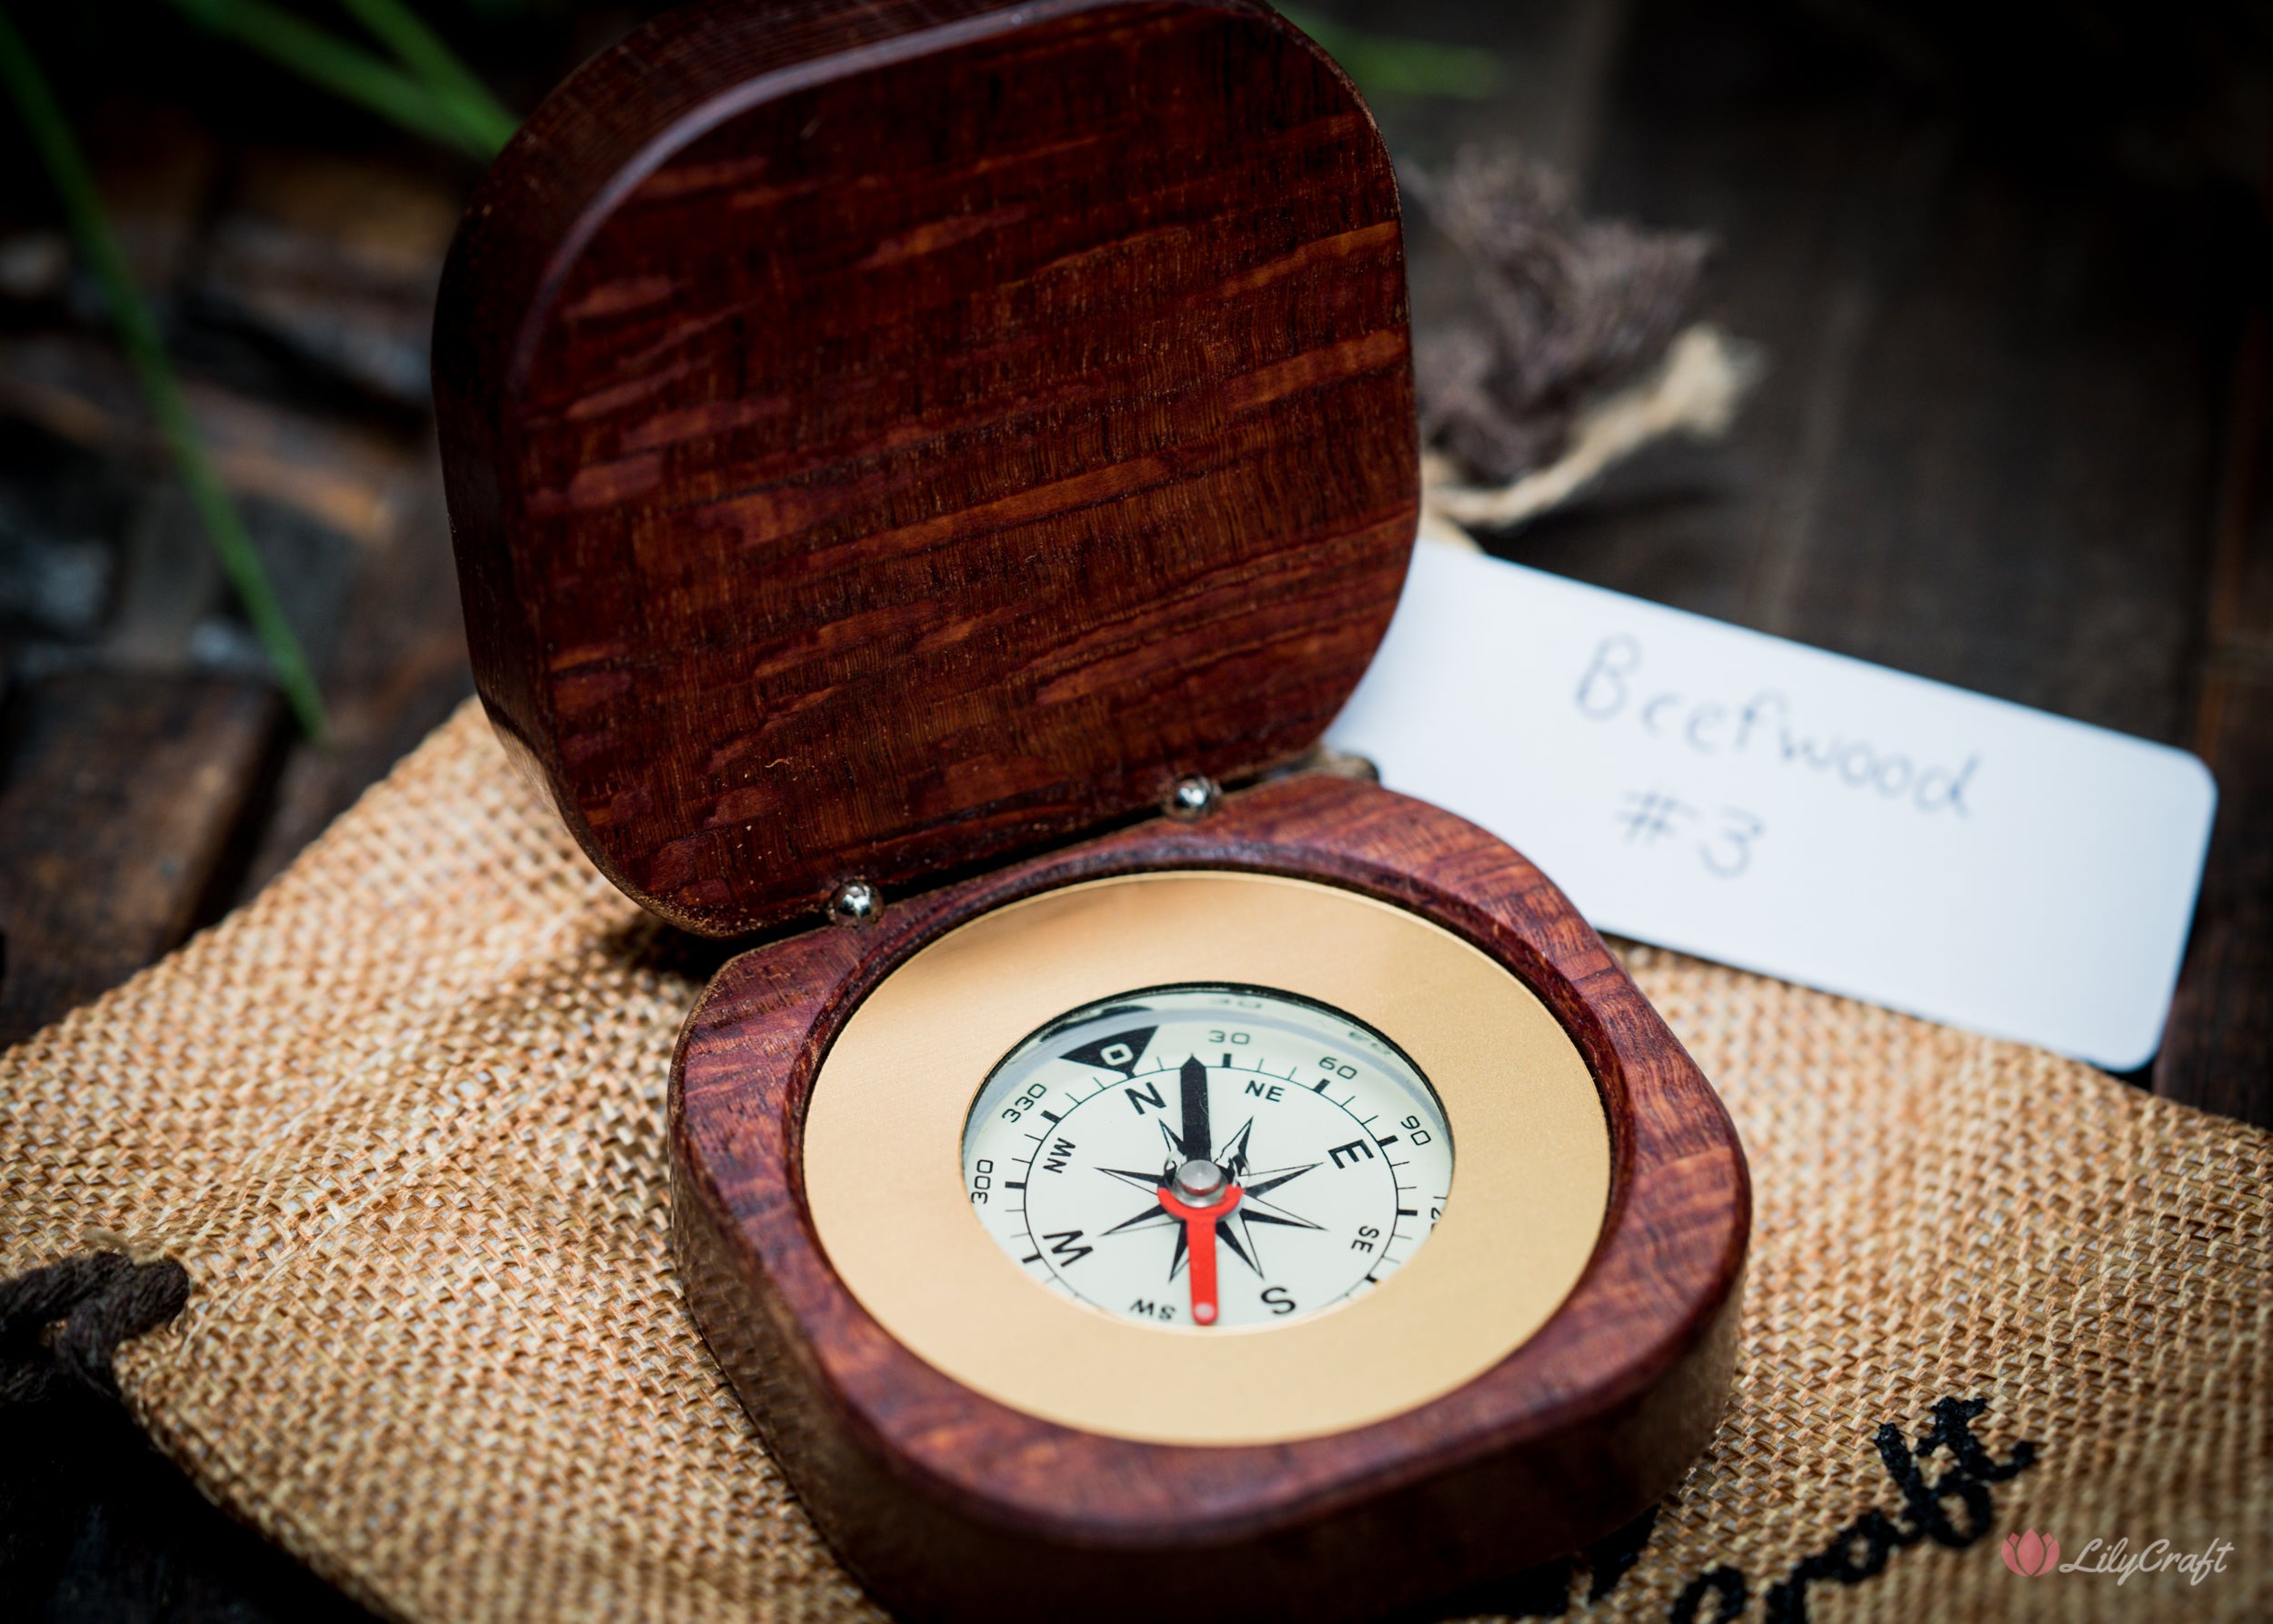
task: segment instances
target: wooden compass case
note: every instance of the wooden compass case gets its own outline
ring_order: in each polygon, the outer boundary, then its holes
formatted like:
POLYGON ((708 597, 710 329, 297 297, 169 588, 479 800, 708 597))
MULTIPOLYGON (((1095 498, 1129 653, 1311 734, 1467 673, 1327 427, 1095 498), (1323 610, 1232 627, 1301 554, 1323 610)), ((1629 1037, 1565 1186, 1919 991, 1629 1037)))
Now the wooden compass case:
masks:
POLYGON ((1370 116, 1332 62, 1267 8, 1244 0, 716 0, 664 15, 585 66, 542 106, 497 162, 470 207, 444 279, 434 357, 450 505, 479 688, 496 728, 607 877, 665 920, 705 935, 757 939, 714 981, 684 1032, 671 1087, 676 1239, 689 1308, 823 1533, 881 1599, 910 1618, 1354 1619, 1430 1606, 1606 1533, 1669 1489, 1717 1421, 1731 1361, 1749 1194, 1734 1130, 1697 1068, 1568 902, 1519 855, 1458 817, 1368 784, 1318 774, 1264 777, 1309 751, 1359 678, 1395 609, 1417 518, 1417 449, 1397 186, 1370 116), (816 1070, 863 997, 927 942, 994 907, 1077 881, 1162 869, 1236 870, 1320 881, 1410 910, 1491 957, 1546 1002, 1593 1072, 1610 1134, 1609 1203, 1584 1276, 1546 1328, 1457 1391, 1355 1430, 1267 1445, 1199 1448, 1105 1437, 1046 1421, 959 1386, 888 1336, 835 1275, 805 1205, 801 1134, 816 1070), (1239 784, 1195 821, 1158 815, 1186 779, 1239 784), (884 898, 872 918, 830 921, 828 905, 855 881, 884 898))

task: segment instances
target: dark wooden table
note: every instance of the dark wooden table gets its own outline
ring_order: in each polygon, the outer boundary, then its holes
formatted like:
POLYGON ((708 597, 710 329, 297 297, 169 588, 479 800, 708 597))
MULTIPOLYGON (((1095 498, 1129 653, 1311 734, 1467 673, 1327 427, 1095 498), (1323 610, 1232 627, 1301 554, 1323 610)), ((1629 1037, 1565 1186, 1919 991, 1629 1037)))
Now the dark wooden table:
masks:
MULTIPOLYGON (((2129 1082, 2186 1102, 2273 1126, 2273 516, 2263 476, 2273 444, 2263 132, 2218 111, 2266 76, 2266 44, 2224 53, 2117 7, 2112 35, 2038 31, 2018 55, 1916 7, 1351 0, 1334 15, 1376 29, 1492 46, 1508 65, 1505 94, 1483 104, 1380 97, 1376 109, 1400 158, 1437 164, 1464 141, 1512 139, 1579 182, 1589 211, 1717 236, 1706 312, 1765 349, 1769 371, 1727 440, 1653 449, 1580 503, 1496 544, 1522 562, 2201 752, 2220 781, 2220 815, 2179 997, 2160 1056, 2129 1082)), ((9 665, 0 801, 0 1039, 20 1037, 127 976, 250 895, 471 688, 423 400, 423 337, 437 256, 469 174, 391 153, 284 152, 147 109, 107 107, 92 125, 108 190, 196 381, 200 409, 296 620, 321 659, 338 742, 324 752, 298 742, 229 611, 195 524, 156 463, 129 383, 66 276, 40 281, 36 199, 0 221, 0 625, 9 665)), ((91 1401, 0 1411, 0 1613, 72 1619, 260 1619, 359 1614, 211 1508, 114 1412, 91 1401)), ((1417 320, 1437 319, 1461 292, 1444 245, 1412 234, 1417 320)))

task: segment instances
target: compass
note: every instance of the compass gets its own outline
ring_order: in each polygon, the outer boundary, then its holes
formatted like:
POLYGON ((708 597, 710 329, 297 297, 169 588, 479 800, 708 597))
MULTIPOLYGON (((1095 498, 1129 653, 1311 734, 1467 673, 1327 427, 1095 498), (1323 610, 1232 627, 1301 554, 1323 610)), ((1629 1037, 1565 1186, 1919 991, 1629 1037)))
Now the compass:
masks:
POLYGON ((1397 184, 1369 114, 1330 59, 1255 0, 705 0, 656 17, 587 62, 530 116, 472 199, 442 279, 434 347, 437 422, 476 681, 492 723, 602 877, 658 919, 610 947, 661 965, 699 962, 673 931, 733 942, 684 1027, 668 1082, 672 1249, 689 1312, 730 1390, 831 1549, 879 1601, 910 1619, 1354 1621, 1437 1607, 1609 1533, 1673 1489, 1716 1427, 1729 1386, 1750 1213, 1742 1148, 1708 1083, 1569 900, 1503 840, 1317 750, 1395 614, 1419 516, 1417 450, 1397 184))
POLYGON ((1136 989, 1070 1012, 1026 1040, 997 1067, 975 1101, 962 1143, 966 1186, 986 1230, 1034 1278, 1101 1311, 1148 1325, 1201 1329, 1292 1324, 1358 1297, 1406 1263, 1441 1216, 1453 1181, 1452 1138, 1440 1101, 1419 1071, 1387 1038, 1344 1011, 1277 989, 1232 984, 1136 989))
MULTIPOLYGON (((831 1036, 802 1115, 803 1203, 835 1280, 902 1350, 995 1404, 1112 1443, 1118 1470, 1156 1449, 1267 1447, 1336 1439, 1440 1402, 1501 1365, 1562 1309, 1600 1248, 1617 1157, 1596 1073, 1554 1009, 1501 959, 1421 911, 1314 878, 1192 866, 1291 811, 1331 845, 1354 798, 1453 836, 1457 819, 1371 787, 1311 778, 1245 792, 1195 826, 1152 826, 1000 873, 936 916, 912 900, 860 934, 889 964, 831 1036), (1116 869, 1066 884, 1065 863, 1116 869)), ((684 1120, 705 1111, 716 1064, 754 1038, 738 999, 749 958, 730 965, 687 1030, 681 1063, 684 1120)))

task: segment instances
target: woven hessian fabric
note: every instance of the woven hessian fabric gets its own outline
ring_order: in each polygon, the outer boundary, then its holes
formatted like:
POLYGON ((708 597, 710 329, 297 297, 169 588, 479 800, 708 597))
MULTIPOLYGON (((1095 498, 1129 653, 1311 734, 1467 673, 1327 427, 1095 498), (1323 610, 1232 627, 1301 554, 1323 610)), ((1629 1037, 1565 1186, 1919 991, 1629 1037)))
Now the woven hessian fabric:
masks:
MULTIPOLYGON (((688 954, 588 867, 468 707, 373 791, 255 903, 133 981, 0 1058, 0 1268, 11 1274, 96 1246, 179 1259, 196 1287, 179 1319, 121 1350, 120 1386, 135 1416, 205 1491, 365 1603, 403 1619, 848 1619, 875 1612, 819 1543, 693 1331, 668 1261, 664 1092, 673 1038, 700 987, 688 954)), ((2273 1617, 2273 1135, 2157 1100, 2074 1063, 1677 957, 1636 949, 1632 970, 1727 1098, 1750 1154, 1757 1206, 1735 1400, 1714 1445, 1660 1510, 1630 1570, 1602 1555, 1529 1587, 1592 1618, 1912 1619, 2273 1617), (2068 1561, 2091 1539, 2235 1547, 2220 1573, 2015 1574, 1999 1545, 2023 1529, 2059 1539, 2068 1561), (1963 1469, 1955 1447, 1917 1451, 1941 1400, 1977 1401, 1962 1429, 1998 1471, 1944 1485, 1942 1539, 1900 1488, 1903 1461, 1925 1482, 1963 1469), (1991 1512, 1984 1538, 1963 1501, 1968 1490, 1991 1512)))

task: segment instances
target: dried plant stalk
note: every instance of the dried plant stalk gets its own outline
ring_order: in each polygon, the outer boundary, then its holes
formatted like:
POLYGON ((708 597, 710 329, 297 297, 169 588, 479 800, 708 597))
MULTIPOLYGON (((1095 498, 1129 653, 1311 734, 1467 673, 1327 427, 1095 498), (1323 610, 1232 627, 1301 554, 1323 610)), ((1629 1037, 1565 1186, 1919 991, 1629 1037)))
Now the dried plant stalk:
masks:
POLYGON ((1508 484, 1563 456, 1575 423, 1593 400, 1631 384, 1657 364, 1691 316, 1700 275, 1715 246, 1706 234, 1652 230, 1584 217, 1556 175, 1510 151, 1469 148, 1444 173, 1410 172, 1405 185, 1470 266, 1480 317, 1425 332, 1415 343, 1424 444, 1456 459, 1467 478, 1508 484))

